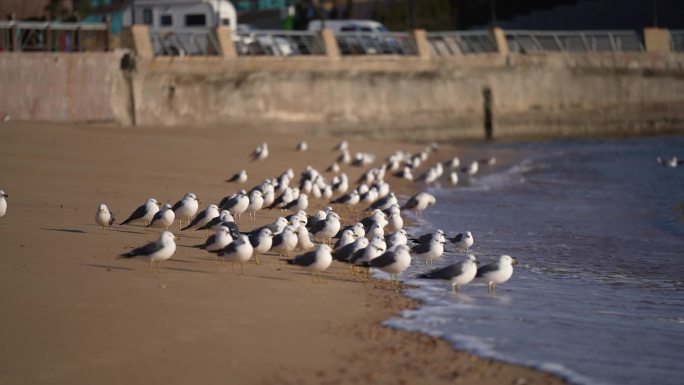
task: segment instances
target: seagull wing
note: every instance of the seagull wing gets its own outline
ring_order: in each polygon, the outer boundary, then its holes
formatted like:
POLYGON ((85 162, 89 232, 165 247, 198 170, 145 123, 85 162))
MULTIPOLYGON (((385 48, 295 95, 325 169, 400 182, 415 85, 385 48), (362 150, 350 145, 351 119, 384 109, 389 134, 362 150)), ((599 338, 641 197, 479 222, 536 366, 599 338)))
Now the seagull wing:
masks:
POLYGON ((147 212, 147 210, 146 205, 140 205, 124 222, 120 223, 123 225, 128 223, 134 220, 140 219, 140 218, 144 217, 147 212))
POLYGON ((439 279, 448 280, 463 273, 463 262, 459 262, 442 268, 436 269, 424 274, 419 275, 418 278, 439 279))
POLYGON ((183 206, 184 206, 184 202, 183 200, 179 200, 173 205, 172 210, 174 213, 183 206))
POLYGON ((395 253, 392 251, 387 251, 378 257, 370 261, 370 265, 371 267, 382 268, 391 265, 396 262, 395 253))
POLYGON ((312 251, 298 256, 291 260, 288 260, 288 264, 292 264, 294 265, 306 267, 311 265, 315 263, 316 261, 316 251, 312 251))
POLYGON ((456 235, 451 239, 449 240, 453 243, 458 243, 464 240, 464 234, 462 233, 460 233, 456 235))
POLYGON ((496 263, 492 263, 479 267, 477 271, 476 277, 482 277, 486 274, 500 269, 498 268, 500 267, 498 262, 494 262, 496 263))
POLYGON ((310 228, 309 232, 315 235, 315 234, 323 230, 325 227, 327 223, 326 220, 322 220, 318 222, 310 228))
POLYGON ((410 250, 413 253, 418 254, 422 254, 428 252, 430 249, 430 244, 428 243, 422 243, 412 247, 410 250))
POLYGON ((126 258, 130 258, 138 256, 147 256, 152 254, 162 249, 163 247, 162 243, 155 241, 156 242, 151 242, 145 245, 132 250, 127 253, 122 254, 119 256, 126 258))
POLYGON ((206 209, 195 216, 189 225, 181 229, 181 231, 182 231, 194 226, 202 220, 207 216, 207 214, 206 209))

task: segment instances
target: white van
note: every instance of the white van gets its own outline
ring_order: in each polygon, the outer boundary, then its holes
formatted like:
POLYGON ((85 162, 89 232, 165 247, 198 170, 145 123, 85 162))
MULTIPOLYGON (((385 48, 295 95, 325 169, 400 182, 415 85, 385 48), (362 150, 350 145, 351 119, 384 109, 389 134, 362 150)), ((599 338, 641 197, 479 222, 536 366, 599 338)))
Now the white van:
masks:
POLYGON ((382 23, 372 20, 357 20, 353 19, 337 20, 325 20, 324 23, 317 19, 318 20, 311 20, 308 25, 308 31, 321 31, 322 24, 326 29, 330 29, 336 32, 388 32, 387 28, 382 23))
POLYGON ((235 31, 237 24, 237 11, 230 1, 226 0, 135 0, 126 7, 123 14, 123 25, 142 24, 147 25, 152 36, 153 48, 157 54, 168 54, 181 56, 206 54, 209 46, 208 37, 208 32, 219 26, 225 26, 235 31))

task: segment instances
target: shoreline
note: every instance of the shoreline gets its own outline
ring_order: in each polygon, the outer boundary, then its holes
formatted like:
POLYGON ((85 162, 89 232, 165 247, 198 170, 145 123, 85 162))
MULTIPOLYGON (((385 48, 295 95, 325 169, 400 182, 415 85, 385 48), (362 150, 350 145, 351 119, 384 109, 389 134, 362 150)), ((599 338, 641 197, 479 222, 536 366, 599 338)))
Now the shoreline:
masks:
MULTIPOLYGON (((0 145, 3 167, 0 171, 0 187, 10 195, 7 215, 0 220, 0 248, 5 256, 0 259, 0 304, 10 311, 0 316, 5 326, 0 334, 7 342, 0 352, 0 383, 121 383, 169 382, 286 384, 291 383, 487 383, 564 384, 558 377, 529 368, 480 358, 457 350, 446 340, 384 326, 382 322, 420 304, 379 280, 363 282, 347 275, 344 266, 336 263, 324 275, 324 285, 311 284, 309 274, 278 263, 275 257, 265 256, 263 266, 247 265, 247 276, 233 276, 229 267, 217 267, 207 254, 188 248, 202 241, 204 234, 173 231, 180 237, 176 257, 162 265, 162 274, 145 273, 145 261, 123 261, 113 256, 155 238, 158 233, 135 226, 114 226, 105 237, 92 220, 97 203, 104 202, 114 209, 119 223, 132 209, 151 196, 171 204, 187 191, 196 192, 205 205, 243 187, 222 181, 243 167, 251 175, 245 186, 251 186, 292 166, 296 174, 310 163, 322 172, 338 154, 329 149, 342 139, 318 134, 309 139, 310 151, 298 154, 293 148, 303 135, 264 130, 256 133, 238 127, 152 128, 14 122, 0 126, 4 139, 0 145), (247 155, 263 140, 271 146, 271 158, 259 163, 249 162, 247 155)), ((380 160, 396 149, 415 151, 425 145, 367 140, 350 140, 351 151, 374 151, 380 160)), ((412 184, 386 178, 396 192, 406 196, 415 188, 412 184)), ((281 213, 261 213, 256 223, 240 226, 244 230, 269 222, 281 213)), ((353 182, 365 168, 343 167, 353 182)), ((470 150, 454 148, 462 159, 475 155, 470 150)), ((308 211, 325 206, 323 201, 314 201, 308 211)))

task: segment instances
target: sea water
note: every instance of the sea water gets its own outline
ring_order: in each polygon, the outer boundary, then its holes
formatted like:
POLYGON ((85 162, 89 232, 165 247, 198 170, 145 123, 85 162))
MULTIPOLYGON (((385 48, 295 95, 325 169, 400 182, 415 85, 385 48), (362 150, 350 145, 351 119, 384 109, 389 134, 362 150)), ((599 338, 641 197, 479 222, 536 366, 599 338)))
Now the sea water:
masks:
MULTIPOLYGON (((404 280, 418 286, 406 294, 422 301, 424 305, 385 322, 391 326, 446 338, 458 348, 486 357, 529 366, 561 375, 574 384, 684 384, 684 167, 666 168, 656 163, 656 157, 684 156, 684 136, 612 140, 587 140, 485 145, 478 149, 480 153, 513 153, 519 160, 512 166, 496 166, 455 187, 437 187, 430 190, 437 198, 437 205, 427 211, 410 232, 419 234, 441 228, 450 236, 467 230, 473 233, 475 243, 472 250, 481 264, 496 261, 501 254, 509 254, 519 260, 511 280, 498 286, 494 295, 489 293, 486 286, 471 284, 454 294, 447 282, 413 279, 417 274, 428 270, 422 260, 414 259, 410 268, 403 274, 404 280)), ((464 253, 451 250, 434 262, 436 267, 463 260, 464 253)))

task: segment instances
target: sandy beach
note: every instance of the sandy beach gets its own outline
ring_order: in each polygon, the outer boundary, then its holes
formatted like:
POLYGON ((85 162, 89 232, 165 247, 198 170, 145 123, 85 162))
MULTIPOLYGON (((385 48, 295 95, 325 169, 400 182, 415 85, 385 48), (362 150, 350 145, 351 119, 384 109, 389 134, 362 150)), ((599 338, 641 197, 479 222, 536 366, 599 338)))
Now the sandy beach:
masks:
MULTIPOLYGON (((177 232, 179 249, 171 260, 163 263, 159 273, 147 272, 147 261, 119 259, 115 256, 158 237, 159 230, 145 231, 142 226, 113 226, 104 233, 93 221, 98 203, 106 203, 121 221, 149 197, 172 204, 190 190, 202 200, 202 206, 292 168, 298 173, 310 164, 322 172, 338 155, 331 149, 342 138, 314 135, 306 153, 293 150, 304 135, 285 129, 242 127, 123 127, 100 124, 57 124, 12 122, 0 125, 0 187, 9 195, 7 216, 0 218, 0 331, 0 384, 190 384, 562 384, 562 379, 526 368, 482 359, 453 349, 446 341, 383 327, 380 322, 418 304, 384 281, 365 282, 348 274, 344 265, 336 264, 323 274, 323 284, 313 283, 308 273, 279 262, 276 256, 264 256, 262 265, 247 264, 245 276, 234 275, 230 265, 217 265, 208 253, 190 247, 204 241, 204 232, 177 232), (248 155, 260 142, 268 142, 272 155, 263 162, 250 162, 248 155), (224 180, 243 168, 250 174, 246 185, 227 184, 224 180)), ((373 151, 380 160, 397 149, 418 151, 423 145, 348 138, 352 151, 373 151)), ((243 218, 242 231, 270 222, 282 213, 261 210, 255 223, 243 218)), ((473 156, 466 148, 441 146, 438 157, 473 156)), ((406 196, 415 188, 411 183, 389 180, 394 190, 406 196)), ((340 210, 347 224, 359 216, 359 211, 340 210)), ((366 169, 346 167, 342 169, 354 180, 366 169)), ((327 202, 313 200, 309 211, 325 206, 327 202)))

